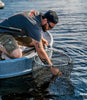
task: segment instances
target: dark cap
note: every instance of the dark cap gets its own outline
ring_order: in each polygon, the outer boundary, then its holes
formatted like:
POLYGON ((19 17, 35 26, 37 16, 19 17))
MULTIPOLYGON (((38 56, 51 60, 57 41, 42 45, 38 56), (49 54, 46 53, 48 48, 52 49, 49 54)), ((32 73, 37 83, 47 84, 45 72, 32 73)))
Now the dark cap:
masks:
POLYGON ((55 24, 59 23, 58 22, 58 17, 56 13, 57 12, 55 12, 51 10, 47 11, 44 15, 44 18, 47 18, 47 20, 55 24))

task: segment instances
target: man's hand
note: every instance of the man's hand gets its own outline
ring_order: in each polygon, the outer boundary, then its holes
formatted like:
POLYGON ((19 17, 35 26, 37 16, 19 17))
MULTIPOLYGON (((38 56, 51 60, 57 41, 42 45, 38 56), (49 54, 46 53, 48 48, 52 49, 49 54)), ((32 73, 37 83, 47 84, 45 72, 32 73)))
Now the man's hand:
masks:
POLYGON ((44 48, 46 43, 47 47, 48 45, 48 41, 42 37, 42 42, 44 48))
POLYGON ((54 76, 55 75, 61 76, 62 75, 62 71, 61 73, 58 68, 52 67, 51 66, 50 70, 54 76))

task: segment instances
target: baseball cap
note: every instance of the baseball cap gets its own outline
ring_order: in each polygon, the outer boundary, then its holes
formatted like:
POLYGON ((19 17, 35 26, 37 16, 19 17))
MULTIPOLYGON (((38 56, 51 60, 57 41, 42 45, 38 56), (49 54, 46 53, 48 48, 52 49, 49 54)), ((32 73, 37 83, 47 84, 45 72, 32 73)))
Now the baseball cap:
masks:
POLYGON ((58 22, 58 17, 55 11, 50 10, 48 11, 44 14, 44 18, 47 18, 47 20, 55 24, 59 23, 58 22))

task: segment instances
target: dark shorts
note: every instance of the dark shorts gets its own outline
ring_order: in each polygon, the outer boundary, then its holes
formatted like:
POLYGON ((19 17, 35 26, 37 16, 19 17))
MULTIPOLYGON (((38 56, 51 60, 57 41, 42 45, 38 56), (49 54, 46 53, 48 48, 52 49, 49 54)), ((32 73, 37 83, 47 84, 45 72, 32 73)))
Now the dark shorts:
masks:
POLYGON ((4 33, 6 34, 0 33, 0 45, 2 45, 8 53, 10 53, 16 49, 19 48, 19 47, 14 37, 11 35, 7 33, 8 34, 4 33))
POLYGON ((28 37, 14 37, 17 41, 21 42, 22 45, 28 45, 32 42, 32 38, 28 37))

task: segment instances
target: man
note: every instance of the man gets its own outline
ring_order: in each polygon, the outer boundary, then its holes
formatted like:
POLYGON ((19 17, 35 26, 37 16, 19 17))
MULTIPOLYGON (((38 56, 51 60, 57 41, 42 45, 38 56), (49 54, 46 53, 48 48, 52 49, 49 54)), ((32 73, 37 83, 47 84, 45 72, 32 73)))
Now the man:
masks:
MULTIPOLYGON (((22 57, 22 52, 19 47, 16 41, 16 40, 21 43, 22 43, 22 45, 30 47, 28 46, 34 46, 38 54, 38 55, 44 64, 52 65, 52 63, 48 57, 43 47, 43 43, 46 43, 44 44, 48 45, 48 43, 41 35, 41 27, 43 31, 46 32, 47 30, 51 30, 58 22, 58 17, 56 13, 54 11, 50 10, 48 11, 44 14, 34 11, 27 11, 19 13, 10 17, 6 19, 2 22, 0 24, 1 26, 12 27, 18 28, 22 29, 22 32, 17 32, 6 30, 1 29, 0 32, 1 33, 0 36, 0 50, 5 53, 8 57, 13 58, 18 58, 22 57)), ((55 75, 59 74, 58 75, 58 76, 61 75, 61 72, 59 72, 59 69, 52 67, 50 67, 51 72, 55 75)))

